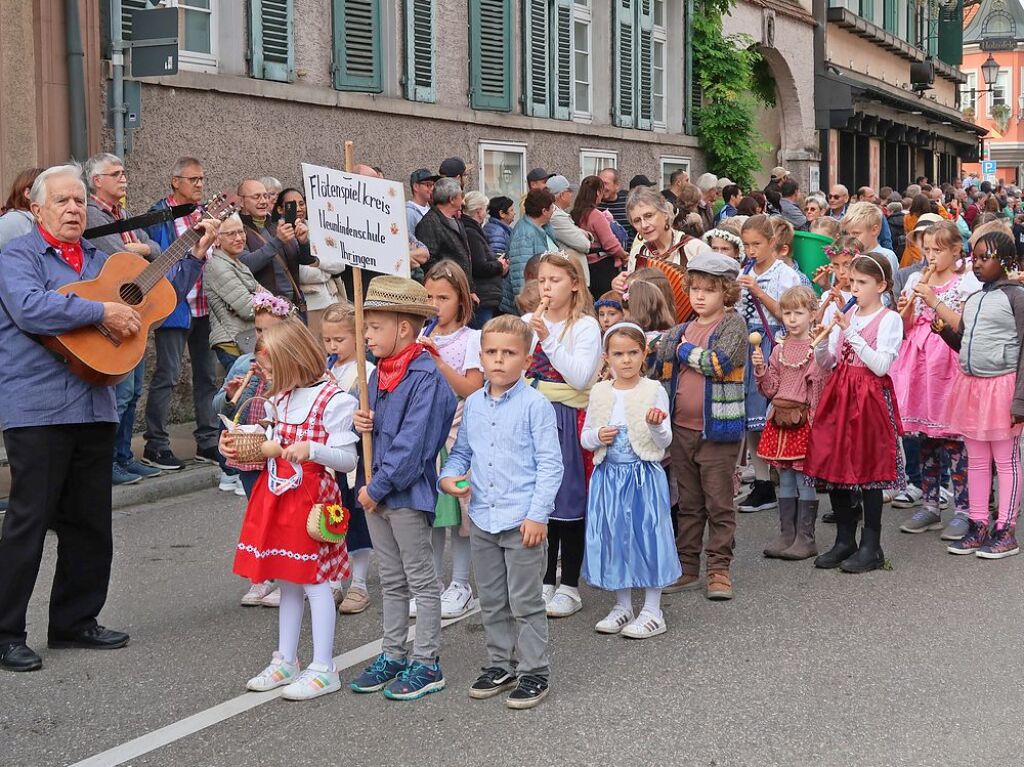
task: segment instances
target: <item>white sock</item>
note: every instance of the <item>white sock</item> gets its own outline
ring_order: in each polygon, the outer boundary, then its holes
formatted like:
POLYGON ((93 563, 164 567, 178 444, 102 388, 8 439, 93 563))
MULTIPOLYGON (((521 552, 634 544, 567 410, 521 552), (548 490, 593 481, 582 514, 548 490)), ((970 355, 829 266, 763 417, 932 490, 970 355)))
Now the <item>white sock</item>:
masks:
POLYGON ((631 589, 621 589, 615 591, 616 597, 616 605, 632 615, 631 589))
POLYGON ((659 618, 662 618, 662 611, 660 607, 660 603, 662 590, 659 588, 648 588, 644 590, 645 594, 645 600, 643 610, 659 618))
POLYGON ((336 616, 336 609, 329 583, 318 584, 308 584, 303 587, 310 605, 313 643, 313 663, 320 664, 330 671, 334 671, 333 660, 333 646, 336 616))
POLYGON ((351 588, 359 589, 365 592, 368 591, 367 584, 367 580, 372 550, 368 548, 358 550, 349 554, 351 566, 351 588))
POLYGON ((292 663, 296 662, 300 628, 304 610, 303 587, 299 584, 283 581, 278 581, 281 597, 278 615, 279 619, 279 640, 278 651, 286 661, 292 663))

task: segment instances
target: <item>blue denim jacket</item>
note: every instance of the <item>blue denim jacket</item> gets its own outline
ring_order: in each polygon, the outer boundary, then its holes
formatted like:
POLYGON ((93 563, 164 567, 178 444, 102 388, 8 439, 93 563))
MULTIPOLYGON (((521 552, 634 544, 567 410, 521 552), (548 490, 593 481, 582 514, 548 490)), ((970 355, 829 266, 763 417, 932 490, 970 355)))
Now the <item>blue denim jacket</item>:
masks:
MULTIPOLYGON (((376 370, 369 379, 369 406, 374 413, 372 478, 367 488, 369 495, 379 504, 392 508, 413 508, 427 513, 432 519, 437 499, 436 485, 437 481, 436 458, 449 433, 456 408, 456 396, 426 351, 411 362, 405 376, 391 394, 378 389, 376 370)), ((356 487, 364 486, 362 456, 356 487)))

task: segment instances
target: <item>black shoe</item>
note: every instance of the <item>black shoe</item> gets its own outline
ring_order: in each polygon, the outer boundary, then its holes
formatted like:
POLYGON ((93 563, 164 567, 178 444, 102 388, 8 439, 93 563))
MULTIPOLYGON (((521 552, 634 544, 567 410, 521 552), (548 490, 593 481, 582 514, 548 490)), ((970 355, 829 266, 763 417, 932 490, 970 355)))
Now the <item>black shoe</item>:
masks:
POLYGON ((97 625, 79 632, 65 633, 51 631, 48 638, 48 646, 52 649, 74 648, 112 650, 122 648, 128 644, 130 636, 126 633, 109 629, 99 625, 97 625))
POLYGON ((846 510, 844 514, 842 509, 836 509, 837 521, 836 539, 832 548, 815 559, 814 566, 820 569, 835 569, 845 560, 857 551, 856 534, 857 522, 848 518, 852 511, 846 510))
POLYGON ((483 672, 472 685, 469 692, 469 696, 474 699, 487 699, 497 695, 506 690, 516 687, 518 682, 515 676, 501 668, 495 667, 481 669, 483 672))
POLYGON ((844 572, 853 573, 864 573, 879 569, 884 565, 884 554, 880 546, 880 529, 862 528, 860 545, 857 551, 842 562, 840 567, 844 572))
POLYGON ((42 669, 42 661, 39 655, 37 654, 23 642, 12 642, 0 647, 0 668, 15 672, 28 672, 42 669))
POLYGON ((141 461, 143 464, 164 470, 171 471, 180 470, 184 468, 184 463, 174 455, 170 449, 166 449, 159 451, 147 446, 144 451, 141 461))
POLYGON ((519 678, 517 687, 506 700, 507 707, 514 709, 529 709, 539 704, 548 693, 548 680, 543 677, 532 675, 524 675, 519 678))
POLYGON ((221 458, 221 454, 216 446, 211 446, 204 448, 197 448, 195 457, 195 461, 203 463, 219 464, 221 458))
POLYGON ((746 513, 774 509, 778 506, 774 486, 769 480, 755 480, 752 491, 742 500, 738 503, 738 511, 746 513))

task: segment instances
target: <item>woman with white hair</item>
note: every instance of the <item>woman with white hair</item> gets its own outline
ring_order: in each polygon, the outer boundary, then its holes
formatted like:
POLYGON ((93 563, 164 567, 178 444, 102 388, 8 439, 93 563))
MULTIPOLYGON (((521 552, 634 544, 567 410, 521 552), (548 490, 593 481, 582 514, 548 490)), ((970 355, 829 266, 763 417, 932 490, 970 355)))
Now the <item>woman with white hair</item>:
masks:
POLYGON ((479 302, 476 306, 470 326, 474 329, 481 329, 486 322, 493 317, 502 300, 504 275, 508 272, 508 263, 494 255, 482 226, 487 221, 489 198, 479 191, 470 191, 464 195, 462 210, 462 221, 468 240, 472 265, 472 276, 479 302))
POLYGON ((216 247, 205 268, 204 275, 204 286, 210 309, 210 346, 227 373, 241 354, 251 352, 250 348, 242 349, 238 342, 239 337, 254 328, 254 310, 251 298, 263 288, 248 267, 239 258, 245 250, 246 240, 244 226, 237 213, 225 220, 219 230, 216 247))

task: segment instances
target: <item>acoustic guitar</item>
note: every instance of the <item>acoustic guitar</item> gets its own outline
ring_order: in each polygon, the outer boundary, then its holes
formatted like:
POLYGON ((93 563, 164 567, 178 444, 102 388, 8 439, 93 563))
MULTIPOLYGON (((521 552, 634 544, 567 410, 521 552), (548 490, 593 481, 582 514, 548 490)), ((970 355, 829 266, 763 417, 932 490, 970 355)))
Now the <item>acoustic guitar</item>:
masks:
MULTIPOLYGON (((84 327, 56 336, 38 338, 43 345, 63 359, 73 373, 89 383, 102 386, 113 385, 125 378, 137 365, 144 355, 150 328, 162 322, 174 309, 178 300, 175 290, 165 275, 175 263, 187 256, 192 247, 202 238, 194 228, 187 231, 151 262, 140 256, 126 252, 115 253, 106 260, 98 277, 91 280, 70 283, 56 290, 61 293, 99 302, 117 302, 133 307, 141 318, 139 333, 124 336, 102 324, 84 327)), ((219 195, 209 202, 203 212, 203 219, 222 221, 237 211, 236 207, 219 195)))

